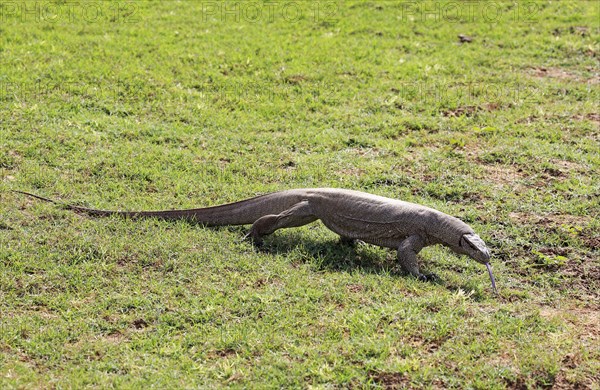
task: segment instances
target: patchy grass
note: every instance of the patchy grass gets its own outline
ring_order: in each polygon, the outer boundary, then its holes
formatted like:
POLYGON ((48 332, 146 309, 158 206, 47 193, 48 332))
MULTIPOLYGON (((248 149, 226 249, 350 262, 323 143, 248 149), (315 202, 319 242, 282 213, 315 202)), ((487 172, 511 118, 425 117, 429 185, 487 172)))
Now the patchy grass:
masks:
POLYGON ((233 2, 78 2, 67 12, 63 3, 2 2, 0 8, 0 388, 42 387, 306 387, 563 388, 597 388, 599 382, 600 194, 598 27, 599 7, 595 2, 496 2, 492 3, 312 2, 237 3, 233 2), (78 204, 110 209, 161 209, 209 206, 276 190, 320 186, 352 188, 429 205, 467 221, 490 244, 500 296, 493 296, 484 268, 437 247, 422 251, 423 267, 442 276, 439 283, 422 283, 396 272, 393 253, 369 246, 346 248, 321 223, 275 233, 261 252, 241 240, 244 228, 207 229, 185 223, 88 218, 13 194, 10 189, 28 190, 78 204))

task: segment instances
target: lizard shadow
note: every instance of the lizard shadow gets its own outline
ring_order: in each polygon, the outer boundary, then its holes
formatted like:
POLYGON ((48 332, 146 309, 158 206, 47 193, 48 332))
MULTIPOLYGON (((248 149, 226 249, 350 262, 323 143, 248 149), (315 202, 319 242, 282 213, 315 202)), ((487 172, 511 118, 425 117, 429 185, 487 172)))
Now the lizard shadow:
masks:
MULTIPOLYGON (((351 273, 356 271, 369 274, 386 275, 396 278, 414 278, 409 274, 404 272, 396 261, 396 251, 377 247, 373 245, 362 243, 353 244, 343 243, 336 239, 328 240, 316 240, 305 235, 287 231, 265 237, 264 241, 261 245, 252 244, 255 250, 263 253, 277 255, 285 255, 299 251, 302 255, 298 256, 303 264, 307 264, 317 271, 347 272, 351 273)), ((468 284, 461 284, 457 285, 451 281, 436 276, 424 283, 439 286, 451 291, 470 291, 474 288, 468 284)), ((247 233, 247 229, 240 226, 212 227, 216 229, 225 229, 235 233, 242 237, 247 233)), ((482 299, 482 294, 477 292, 470 295, 471 299, 477 301, 482 299)))
MULTIPOLYGON (((396 250, 380 248, 373 245, 363 243, 357 244, 342 243, 338 240, 324 241, 315 241, 306 237, 281 237, 273 236, 257 249, 265 253, 284 254, 300 250, 306 255, 304 262, 308 263, 318 271, 346 272, 351 273, 357 271, 361 273, 381 275, 388 275, 394 278, 412 278, 414 277, 402 270, 396 260, 396 250)), ((441 286, 448 289, 452 288, 444 280, 436 277, 423 283, 441 286)))
POLYGON ((304 262, 308 263, 317 270, 322 271, 331 271, 346 272, 359 271, 364 273, 379 274, 385 273, 402 275, 403 273, 396 266, 391 258, 391 254, 382 255, 382 250, 375 250, 364 245, 360 244, 356 245, 344 244, 336 240, 330 241, 316 241, 303 237, 296 237, 293 241, 283 237, 271 237, 262 245, 258 247, 260 251, 273 254, 286 254, 296 251, 300 251, 306 256, 302 256, 304 262))
MULTIPOLYGON (((290 232, 281 232, 266 237, 261 245, 253 244, 255 250, 269 254, 284 255, 300 251, 302 262, 309 265, 319 271, 356 272, 375 274, 386 274, 396 277, 412 277, 402 270, 396 261, 396 251, 389 249, 380 248, 376 246, 364 243, 346 243, 336 239, 323 241, 314 239, 301 234, 290 232)), ((223 227, 231 231, 243 235, 246 229, 238 227, 223 227)), ((442 285, 441 280, 437 279, 427 282, 435 284, 442 285)))
MULTIPOLYGON (((390 251, 367 244, 355 244, 343 243, 336 239, 323 241, 308 237, 300 233, 288 232, 279 232, 276 234, 265 237, 263 242, 259 245, 252 243, 254 249, 263 253, 277 255, 285 255, 300 251, 302 262, 311 266, 320 271, 326 270, 344 272, 357 271, 374 274, 387 273, 400 276, 406 275, 395 263, 395 254, 390 251)), ((241 227, 217 227, 217 229, 225 228, 242 236, 248 231, 241 227)))

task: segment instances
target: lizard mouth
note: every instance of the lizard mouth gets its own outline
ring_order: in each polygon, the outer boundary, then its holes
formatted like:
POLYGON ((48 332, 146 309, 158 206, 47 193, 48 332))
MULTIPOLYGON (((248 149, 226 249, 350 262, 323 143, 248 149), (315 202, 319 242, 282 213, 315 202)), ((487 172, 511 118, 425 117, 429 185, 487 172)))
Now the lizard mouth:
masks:
POLYGON ((496 286, 495 279, 493 275, 491 267, 489 263, 490 262, 485 263, 485 264, 489 274, 493 289, 496 294, 498 294, 498 292, 496 286))

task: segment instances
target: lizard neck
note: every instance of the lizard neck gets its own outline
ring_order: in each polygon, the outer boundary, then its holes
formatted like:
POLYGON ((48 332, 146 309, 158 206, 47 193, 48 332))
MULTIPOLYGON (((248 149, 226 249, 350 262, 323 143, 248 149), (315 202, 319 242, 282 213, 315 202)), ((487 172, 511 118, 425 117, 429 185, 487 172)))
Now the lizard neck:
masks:
POLYGON ((465 234, 474 233, 473 229, 468 225, 459 219, 436 210, 432 218, 432 223, 428 224, 426 231, 427 231, 428 241, 437 244, 441 244, 453 248, 459 247, 461 237, 465 234))

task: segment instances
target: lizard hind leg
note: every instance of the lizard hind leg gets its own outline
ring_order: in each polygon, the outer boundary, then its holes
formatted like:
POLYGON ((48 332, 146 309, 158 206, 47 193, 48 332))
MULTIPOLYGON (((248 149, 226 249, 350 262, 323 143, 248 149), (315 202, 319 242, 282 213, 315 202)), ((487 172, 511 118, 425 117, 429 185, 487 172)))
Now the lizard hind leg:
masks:
POLYGON ((271 234, 277 230, 282 228, 299 227, 315 221, 318 219, 312 212, 308 201, 304 201, 297 203, 290 208, 278 214, 271 214, 263 216, 254 222, 246 237, 251 238, 254 243, 261 244, 263 236, 271 234))

